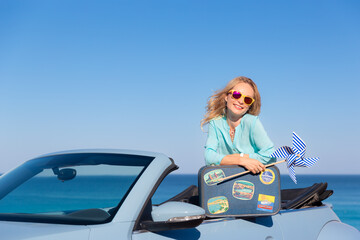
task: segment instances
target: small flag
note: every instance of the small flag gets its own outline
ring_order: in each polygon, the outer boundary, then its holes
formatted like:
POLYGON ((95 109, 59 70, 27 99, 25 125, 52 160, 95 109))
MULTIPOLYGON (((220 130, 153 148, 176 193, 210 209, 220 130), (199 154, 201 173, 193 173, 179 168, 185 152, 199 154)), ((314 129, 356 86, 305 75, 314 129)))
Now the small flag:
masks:
POLYGON ((291 148, 287 146, 285 146, 278 148, 272 155, 271 153, 271 157, 278 158, 285 158, 287 163, 287 165, 291 179, 296 183, 297 183, 296 178, 294 167, 310 167, 314 165, 319 159, 318 157, 308 158, 304 158, 305 155, 306 145, 305 143, 294 131, 292 135, 293 140, 292 141, 293 147, 291 148))

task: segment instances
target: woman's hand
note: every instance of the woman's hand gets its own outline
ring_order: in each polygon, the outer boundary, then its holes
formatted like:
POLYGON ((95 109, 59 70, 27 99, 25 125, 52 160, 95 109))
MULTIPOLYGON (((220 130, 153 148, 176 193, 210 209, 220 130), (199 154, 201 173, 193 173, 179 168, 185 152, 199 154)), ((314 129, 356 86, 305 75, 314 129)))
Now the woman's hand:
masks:
POLYGON ((245 167, 248 170, 254 174, 261 173, 259 172, 265 171, 265 166, 259 161, 258 160, 247 157, 243 156, 245 157, 240 157, 240 160, 238 165, 245 167))
POLYGON ((259 161, 255 159, 249 158, 249 155, 245 153, 243 157, 240 156, 240 154, 232 154, 224 157, 221 162, 220 165, 239 165, 244 167, 248 170, 254 174, 260 173, 260 172, 265 170, 265 166, 259 161))

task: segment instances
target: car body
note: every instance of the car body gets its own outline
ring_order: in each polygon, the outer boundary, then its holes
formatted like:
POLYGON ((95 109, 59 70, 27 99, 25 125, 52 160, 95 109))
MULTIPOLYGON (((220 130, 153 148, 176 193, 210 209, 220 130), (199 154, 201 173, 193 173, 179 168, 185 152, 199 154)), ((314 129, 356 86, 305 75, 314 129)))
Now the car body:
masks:
POLYGON ((329 205, 295 209, 284 209, 271 216, 247 218, 228 217, 206 218, 204 209, 197 205, 181 201, 176 197, 159 205, 153 205, 151 200, 155 191, 166 176, 178 168, 172 159, 161 153, 123 150, 74 150, 44 155, 28 161, 0 177, 0 239, 13 240, 11 239, 52 240, 58 239, 95 240, 105 239, 109 240, 128 239, 142 240, 161 239, 316 239, 359 239, 360 234, 358 230, 341 222, 329 205))

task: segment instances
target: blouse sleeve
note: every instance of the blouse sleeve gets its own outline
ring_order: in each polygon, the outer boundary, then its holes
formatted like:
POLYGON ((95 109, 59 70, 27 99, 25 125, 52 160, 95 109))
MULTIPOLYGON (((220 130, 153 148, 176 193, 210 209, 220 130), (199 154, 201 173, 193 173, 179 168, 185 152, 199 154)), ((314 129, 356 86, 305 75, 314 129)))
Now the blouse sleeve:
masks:
POLYGON ((260 162, 264 164, 268 164, 276 161, 276 158, 271 158, 270 156, 274 151, 274 145, 268 136, 262 124, 258 118, 256 118, 251 131, 252 136, 251 136, 253 141, 252 142, 253 146, 256 151, 253 153, 249 154, 249 157, 255 159, 259 160, 260 162))
POLYGON ((216 165, 220 165, 221 160, 226 156, 225 155, 217 153, 218 146, 219 140, 218 142, 218 138, 214 124, 211 121, 208 126, 208 135, 205 147, 205 159, 206 165, 212 165, 212 164, 216 165))

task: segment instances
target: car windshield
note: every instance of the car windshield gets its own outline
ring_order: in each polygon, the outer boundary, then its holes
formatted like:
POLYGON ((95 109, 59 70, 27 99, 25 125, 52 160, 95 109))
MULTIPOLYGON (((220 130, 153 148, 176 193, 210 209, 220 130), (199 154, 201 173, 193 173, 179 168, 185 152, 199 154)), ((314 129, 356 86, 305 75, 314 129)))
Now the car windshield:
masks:
POLYGON ((75 153, 50 156, 31 160, 10 172, 0 177, 0 220, 74 224, 96 224, 110 221, 137 180, 154 157, 120 154, 86 153, 75 153))

